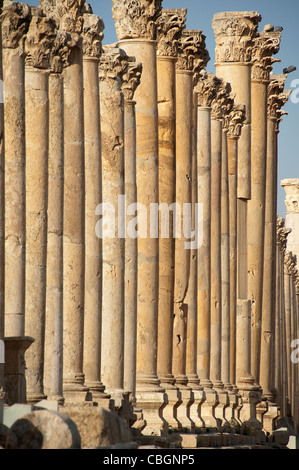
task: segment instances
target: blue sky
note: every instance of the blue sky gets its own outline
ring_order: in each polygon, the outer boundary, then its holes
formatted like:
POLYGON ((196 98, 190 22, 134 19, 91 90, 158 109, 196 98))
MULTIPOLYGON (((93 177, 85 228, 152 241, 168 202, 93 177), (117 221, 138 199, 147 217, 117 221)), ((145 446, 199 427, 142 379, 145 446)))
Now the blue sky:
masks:
MULTIPOLYGON (((210 0, 206 1, 200 0, 163 0, 163 8, 188 8, 187 29, 201 29, 206 37, 206 43, 211 59, 207 67, 208 71, 215 72, 214 59, 215 39, 211 23, 215 13, 225 11, 258 11, 262 17, 259 29, 262 30, 265 24, 270 24, 283 27, 280 52, 275 56, 282 61, 274 66, 274 73, 282 73, 282 69, 294 64, 298 70, 289 75, 286 84, 286 89, 295 89, 291 87, 292 80, 299 80, 299 2, 295 0, 210 0)), ((287 178, 299 178, 299 103, 295 104, 290 99, 284 110, 290 114, 284 117, 280 126, 279 143, 278 186, 278 215, 285 216, 284 198, 285 192, 280 186, 280 180, 287 178)), ((104 44, 112 43, 117 41, 111 10, 112 4, 111 0, 90 0, 94 13, 102 17, 105 23, 104 44)), ((32 0, 29 4, 38 6, 38 0, 32 0)))

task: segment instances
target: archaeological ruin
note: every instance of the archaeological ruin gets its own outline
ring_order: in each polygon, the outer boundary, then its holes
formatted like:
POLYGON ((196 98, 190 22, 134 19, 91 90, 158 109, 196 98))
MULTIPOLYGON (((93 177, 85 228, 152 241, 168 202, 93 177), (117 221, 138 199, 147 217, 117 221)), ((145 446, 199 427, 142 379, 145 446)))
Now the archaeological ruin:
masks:
MULTIPOLYGON (((59 431, 65 427, 72 437, 63 446, 99 447, 119 442, 154 443, 165 448, 238 445, 287 446, 290 437, 299 434, 299 220, 299 178, 281 181, 286 195, 286 218, 277 217, 278 147, 279 127, 291 92, 285 88, 287 73, 273 74, 273 65, 278 59, 282 32, 270 24, 259 28, 262 19, 258 11, 220 12, 212 18, 216 51, 215 75, 205 69, 210 59, 203 31, 186 29, 187 9, 162 9, 162 0, 111 0, 118 43, 103 46, 104 23, 84 0, 40 0, 39 7, 13 1, 1 1, 0 78, 4 91, 0 114, 0 444, 3 431, 20 439, 19 419, 24 418, 42 432, 49 419, 59 431), (101 441, 102 424, 106 419, 114 423, 114 440, 101 441)), ((59 445, 44 438, 43 448, 59 445)))

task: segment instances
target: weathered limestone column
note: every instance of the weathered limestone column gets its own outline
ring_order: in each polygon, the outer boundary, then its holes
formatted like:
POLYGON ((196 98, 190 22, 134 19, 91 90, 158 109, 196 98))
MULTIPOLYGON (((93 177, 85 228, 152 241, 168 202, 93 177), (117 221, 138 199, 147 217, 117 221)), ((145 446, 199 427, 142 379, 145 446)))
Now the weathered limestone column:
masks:
MULTIPOLYGON (((184 224, 189 221, 188 232, 191 228, 192 213, 191 209, 192 195, 192 142, 193 76, 196 68, 200 69, 203 62, 204 38, 200 31, 190 30, 184 30, 178 46, 178 60, 176 64, 176 185, 177 222, 184 213, 184 224), (185 214, 184 209, 187 205, 189 213, 185 214)), ((188 381, 186 373, 186 353, 188 313, 188 305, 186 301, 190 278, 191 246, 187 247, 191 239, 191 233, 186 233, 185 225, 182 234, 176 235, 175 246, 174 300, 173 319, 173 373, 182 397, 182 404, 177 408, 176 417, 183 428, 194 428, 195 424, 191 419, 189 411, 194 399, 194 395, 188 381)))
POLYGON ((25 80, 25 101, 26 117, 25 121, 26 133, 26 268, 25 291, 25 334, 32 337, 36 340, 26 353, 26 362, 27 402, 36 402, 44 398, 43 373, 45 322, 46 283, 47 229, 47 201, 48 197, 47 184, 48 162, 49 126, 49 106, 48 83, 50 60, 50 52, 55 36, 55 26, 53 21, 37 12, 32 18, 26 38, 25 47, 26 55, 25 80))
POLYGON ((299 178, 295 179, 286 179, 281 181, 281 185, 284 189, 286 194, 285 201, 286 209, 286 213, 285 222, 286 226, 292 230, 288 238, 287 245, 288 250, 293 252, 299 260, 299 238, 298 234, 299 230, 299 178))
POLYGON ((83 15, 84 21, 82 36, 83 36, 83 76, 84 98, 84 115, 85 173, 85 265, 84 296, 84 339, 83 370, 85 377, 85 383, 92 394, 93 401, 97 401, 108 397, 104 392, 104 386, 101 379, 101 350, 102 308, 102 243, 95 231, 97 221, 96 208, 102 201, 101 174, 101 138, 100 115, 100 100, 98 70, 100 57, 102 52, 101 43, 103 36, 104 25, 102 19, 89 13, 83 15))
POLYGON ((84 402, 88 390, 84 385, 83 360, 84 292, 84 160, 84 117, 83 94, 83 52, 79 42, 75 41, 82 32, 83 14, 84 8, 82 3, 75 5, 60 18, 60 30, 70 33, 75 42, 70 66, 64 69, 64 206, 63 219, 64 223, 63 244, 63 332, 63 391, 65 402, 84 402))
POLYGON ((228 121, 227 145, 228 151, 228 178, 229 216, 229 258, 230 262, 229 275, 230 288, 229 292, 230 328, 230 382, 236 392, 236 319, 237 297, 237 185, 238 163, 238 143, 245 116, 245 105, 234 104, 229 116, 228 121))
MULTIPOLYGON (((5 309, 5 336, 24 336, 25 280, 25 115, 24 52, 22 48, 23 40, 28 28, 31 15, 29 6, 25 4, 5 2, 1 20, 2 28, 3 79, 5 84, 4 101, 5 178, 0 190, 4 192, 3 198, 5 215, 5 237, 4 241, 6 256, 2 260, 1 269, 5 268, 4 272, 5 284, 5 293, 3 290, 5 309)), ((4 223, 0 228, 4 230, 4 223)))
POLYGON ((275 312, 276 295, 281 295, 276 290, 276 270, 280 268, 277 264, 276 233, 277 209, 277 145, 278 123, 280 119, 280 109, 287 100, 288 93, 283 91, 285 79, 277 81, 272 74, 268 89, 268 104, 267 137, 266 180, 265 209, 264 263, 262 313, 261 359, 263 362, 263 366, 260 371, 260 383, 263 390, 263 396, 268 400, 268 411, 263 417, 263 426, 266 431, 271 432, 274 426, 274 421, 277 417, 278 412, 277 405, 277 392, 278 376, 280 368, 279 343, 281 339, 277 312, 275 312))
POLYGON ((210 242, 211 244, 211 110, 212 103, 217 91, 217 86, 219 82, 213 74, 202 71, 196 87, 198 95, 197 134, 197 202, 202 205, 203 215, 203 236, 202 243, 197 252, 197 309, 198 313, 197 326, 197 371, 200 383, 204 388, 205 400, 201 407, 201 415, 206 426, 217 427, 217 422, 215 418, 215 408, 218 404, 216 392, 210 379, 210 313, 211 309, 210 298, 210 283, 211 261, 210 242))
POLYGON ((268 98, 267 91, 272 64, 277 61, 270 56, 279 52, 280 33, 268 32, 264 31, 255 38, 252 53, 251 101, 251 198, 248 203, 248 297, 251 301, 251 371, 256 384, 260 384, 260 368, 269 369, 268 364, 261 364, 261 341, 262 323, 271 319, 262 315, 263 273, 264 261, 265 204, 266 188, 267 133, 267 112, 268 98))
POLYGON ((122 206, 118 207, 119 197, 124 194, 124 98, 121 89, 122 75, 126 70, 128 62, 126 54, 118 48, 109 46, 104 48, 100 63, 99 73, 100 83, 101 131, 102 151, 102 201, 108 207, 103 212, 110 210, 115 214, 114 233, 105 233, 105 227, 102 227, 102 255, 103 259, 102 306, 102 378, 107 390, 113 398, 122 400, 123 394, 124 364, 124 283, 125 249, 124 236, 121 232, 121 215, 122 206))
POLYGON ((248 300, 247 285, 248 272, 247 267, 247 202, 251 195, 251 168, 250 164, 251 156, 251 56, 253 43, 252 39, 257 35, 257 26, 262 17, 256 12, 227 12, 215 14, 212 24, 216 38, 216 74, 231 84, 232 90, 235 95, 236 102, 245 104, 246 115, 238 145, 238 208, 237 251, 237 309, 236 334, 237 338, 236 353, 236 384, 243 401, 240 417, 242 422, 248 421, 251 426, 261 426, 256 420, 255 404, 259 401, 258 388, 253 386, 254 379, 250 374, 250 315, 250 301, 248 300))
POLYGON ((157 370, 159 379, 167 394, 168 404, 162 413, 170 427, 176 428, 178 423, 174 416, 175 409, 180 403, 181 394, 174 384, 174 377, 172 373, 173 321, 174 283, 174 266, 175 252, 174 211, 170 212, 176 200, 176 79, 175 66, 177 58, 178 41, 185 26, 187 10, 163 10, 157 22, 157 69, 158 91, 158 120, 159 142, 159 204, 161 204, 161 225, 159 243, 159 296, 157 370), (163 213, 163 208, 166 203, 169 208, 169 218, 167 221, 163 213), (168 227, 163 228, 168 223, 168 227))
MULTIPOLYGON (((222 339, 222 321, 229 320, 229 315, 225 315, 223 311, 222 296, 222 251, 221 247, 222 231, 222 202, 223 194, 221 194, 222 180, 222 164, 224 163, 227 174, 227 146, 223 144, 223 120, 227 112, 229 112, 233 104, 233 100, 229 96, 231 89, 228 83, 221 81, 217 94, 212 103, 211 122, 211 300, 211 329, 210 333, 211 337, 210 350, 210 378, 218 395, 219 404, 215 411, 216 417, 222 420, 224 419, 224 411, 228 404, 228 394, 224 389, 224 385, 221 378, 222 373, 221 368, 222 359, 221 355, 222 339), (225 155, 221 154, 224 148, 225 155)), ((229 355, 225 357, 226 361, 226 366, 229 366, 229 355)), ((229 307, 229 296, 227 296, 227 307, 229 307)), ((229 269, 228 258, 225 268, 229 269)), ((227 190, 225 195, 228 196, 227 190)))
MULTIPOLYGON (((131 393, 131 400, 135 403, 136 377, 136 355, 137 325, 137 238, 127 237, 125 241, 125 329, 124 333, 125 337, 124 342, 124 388, 131 393)), ((122 89, 124 96, 124 169, 125 181, 124 179, 126 201, 127 207, 131 204, 135 204, 137 200, 136 175, 136 117, 135 108, 136 102, 133 100, 135 92, 140 83, 142 71, 142 64, 134 62, 129 62, 129 66, 126 72, 122 77, 122 89)), ((133 217, 127 216, 127 225, 133 217)))
MULTIPOLYGON (((150 204, 159 202, 158 197, 158 131, 157 98, 156 40, 155 22, 161 11, 161 0, 141 1, 137 8, 132 8, 129 1, 113 0, 113 16, 116 23, 116 30, 120 46, 129 56, 133 56, 144 65, 140 85, 136 91, 135 97, 136 103, 136 136, 137 140, 136 153, 137 202, 145 206, 149 220, 150 204)), ((149 221, 147 227, 140 227, 143 233, 139 232, 138 243, 137 316, 136 405, 142 409, 144 418, 147 422, 146 432, 163 433, 167 432, 167 426, 162 417, 162 411, 165 406, 166 397, 157 376, 157 337, 159 292, 158 291, 158 257, 159 249, 158 238, 150 238, 149 221), (148 229, 144 238, 145 228, 148 229)))
MULTIPOLYGON (((3 79, 3 67, 2 44, 2 26, 0 21, 0 97, 0 160, 0 224, 0 278, 0 352, 1 356, 0 367, 0 423, 2 423, 3 419, 4 388, 4 363, 5 357, 3 359, 3 352, 5 356, 4 338, 4 279, 5 275, 4 260, 4 251, 5 235, 4 228, 5 224, 4 211, 4 112, 3 79)), ((0 3, 0 15, 2 12, 3 0, 0 3)))
POLYGON ((286 362, 286 385, 285 389, 286 407, 286 416, 292 416, 293 406, 293 400, 292 402, 293 395, 292 391, 293 387, 293 380, 292 367, 293 365, 290 359, 291 343, 293 339, 292 334, 292 313, 293 307, 292 303, 293 297, 293 275, 297 260, 296 255, 289 251, 287 251, 284 258, 284 262, 285 304, 285 309, 284 313, 285 317, 285 351, 284 353, 286 357, 285 364, 286 362))
MULTIPOLYGON (((297 316, 296 293, 296 288, 295 283, 298 272, 297 267, 297 256, 295 255, 295 263, 292 268, 291 281, 291 336, 291 346, 290 350, 293 351, 292 346, 293 341, 298 339, 297 332, 297 316)), ((294 361, 290 360, 291 364, 291 403, 292 421, 296 426, 296 405, 297 407, 296 398, 296 390, 297 386, 296 379, 297 364, 294 361)))

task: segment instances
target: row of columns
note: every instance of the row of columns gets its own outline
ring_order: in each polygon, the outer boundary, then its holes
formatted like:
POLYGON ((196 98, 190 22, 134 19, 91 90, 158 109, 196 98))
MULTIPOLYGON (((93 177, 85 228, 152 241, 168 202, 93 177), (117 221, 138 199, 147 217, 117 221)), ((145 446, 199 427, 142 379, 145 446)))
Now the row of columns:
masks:
MULTIPOLYGON (((107 407, 111 397, 117 410, 122 413, 129 401, 143 412, 147 433, 166 434, 169 428, 193 431, 207 426, 218 430, 246 424, 255 429, 262 427, 255 412, 261 389, 270 404, 274 374, 270 374, 276 343, 264 344, 262 338, 271 337, 276 320, 268 303, 262 316, 262 299, 271 291, 272 305, 275 286, 274 268, 270 273, 270 286, 262 285, 269 263, 275 264, 276 197, 275 168, 272 163, 277 161, 277 128, 271 127, 282 115, 266 116, 273 96, 269 92, 272 53, 278 52, 279 32, 256 33, 260 16, 255 12, 217 14, 213 21, 216 38, 216 76, 203 71, 209 59, 202 31, 185 29, 186 10, 162 10, 161 1, 143 2, 137 13, 127 1, 114 0, 112 9, 119 43, 101 48, 104 24, 83 1, 66 9, 58 2, 43 1, 40 8, 6 2, 2 17, 5 96, 4 116, 5 156, 5 318, 5 336, 23 338, 27 348, 26 359, 27 402, 35 402, 47 397, 62 404, 97 402, 107 407), (160 223, 152 226, 152 205, 160 205, 160 223), (181 216, 190 222, 187 230, 181 216), (169 220, 162 211, 166 204, 169 220), (261 360, 261 347, 266 351, 261 360)), ((288 98, 280 88, 279 110, 288 98)), ((266 428, 274 426, 275 412, 266 428)))

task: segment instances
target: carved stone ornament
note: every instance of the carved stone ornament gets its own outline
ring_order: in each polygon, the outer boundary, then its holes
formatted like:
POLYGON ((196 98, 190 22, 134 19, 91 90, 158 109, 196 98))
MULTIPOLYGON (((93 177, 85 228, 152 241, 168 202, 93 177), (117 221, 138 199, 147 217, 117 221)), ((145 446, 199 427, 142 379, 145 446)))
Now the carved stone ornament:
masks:
POLYGON ((256 12, 227 12, 215 14, 212 24, 216 38, 216 63, 227 62, 251 62, 251 57, 253 44, 252 39, 256 37, 258 24, 261 20, 261 16, 256 12))
POLYGON ((163 56, 167 56, 176 57, 178 52, 178 42, 185 27, 186 21, 187 9, 162 9, 161 15, 158 19, 156 24, 157 28, 157 51, 158 55, 163 56))
POLYGON ((102 82, 104 80, 112 89, 115 85, 116 80, 122 82, 122 77, 128 68, 128 62, 129 58, 125 52, 121 49, 113 45, 114 46, 104 46, 102 54, 99 65, 99 78, 102 82))
POLYGON ((293 91, 289 90, 284 90, 285 83, 287 76, 285 75, 270 75, 270 82, 268 86, 268 117, 275 119, 280 122, 283 115, 287 115, 289 113, 280 109, 288 102, 289 97, 293 91))
MULTIPOLYGON (((228 83, 217 77, 216 88, 217 86, 217 92, 214 99, 212 100, 211 109, 212 107, 211 116, 212 119, 222 120, 226 118, 231 110, 233 106, 234 102, 233 97, 231 94, 231 85, 228 83)), ((224 127, 226 124, 224 122, 224 127)))
POLYGON ((103 31, 105 26, 103 20, 99 17, 93 14, 85 13, 83 16, 84 21, 83 26, 83 30, 82 34, 83 38, 83 55, 89 57, 100 58, 102 50, 102 41, 104 37, 103 31))
POLYGON ((297 264, 297 257, 291 252, 287 252, 286 251, 284 260, 285 268, 285 274, 289 274, 291 276, 295 276, 296 274, 297 268, 296 270, 297 264))
POLYGON ((45 17, 40 9, 36 9, 33 16, 26 36, 25 45, 26 58, 25 61, 26 65, 38 68, 46 69, 50 68, 50 60, 53 46, 56 36, 56 27, 55 23, 52 19, 45 17))
POLYGON ((285 202, 286 209, 288 213, 299 213, 299 178, 297 179, 291 179, 283 180, 280 185, 284 188, 286 193, 285 202))
POLYGON ((162 4, 162 0, 112 0, 113 5, 112 9, 113 17, 115 24, 118 40, 131 39, 136 38, 154 40, 156 39, 156 21, 161 14, 162 4))
POLYGON ((125 100, 129 101, 133 100, 134 94, 136 90, 140 83, 142 72, 142 63, 137 63, 134 59, 134 61, 129 60, 128 66, 126 71, 122 76, 122 91, 124 95, 125 100))
POLYGON ((233 137, 240 137, 243 125, 246 119, 246 106, 241 104, 234 104, 231 111, 230 112, 228 118, 228 136, 233 137))
POLYGON ((2 26, 2 48, 15 48, 19 47, 23 48, 24 38, 28 30, 31 18, 31 8, 27 4, 15 2, 11 2, 5 1, 2 13, 0 17, 2 26))
POLYGON ((195 74, 199 74, 201 70, 205 68, 207 64, 210 59, 205 43, 205 37, 200 30, 184 30, 178 44, 178 59, 176 63, 176 69, 184 71, 191 71, 195 74))
POLYGON ((199 74, 195 90, 198 94, 198 106, 203 107, 211 107, 212 102, 216 95, 217 91, 217 77, 213 74, 204 70, 202 70, 199 74))
POLYGON ((277 244, 279 244, 281 252, 285 253, 286 252, 287 240, 288 235, 290 234, 292 230, 285 227, 285 221, 283 218, 279 217, 277 219, 277 227, 276 225, 277 233, 277 244))
POLYGON ((279 53, 281 35, 280 32, 267 32, 263 31, 258 37, 253 40, 254 44, 252 51, 252 61, 253 65, 252 70, 252 79, 260 81, 269 81, 270 77, 270 73, 273 68, 273 64, 281 61, 272 57, 272 55, 279 53))
POLYGON ((85 0, 40 0, 41 7, 48 17, 53 18, 55 21, 58 29, 71 33, 80 35, 82 31, 83 25, 83 14, 87 12, 92 12, 89 4, 86 8, 85 0))

